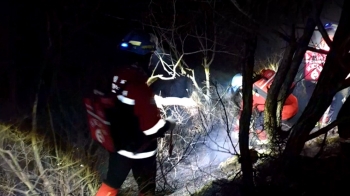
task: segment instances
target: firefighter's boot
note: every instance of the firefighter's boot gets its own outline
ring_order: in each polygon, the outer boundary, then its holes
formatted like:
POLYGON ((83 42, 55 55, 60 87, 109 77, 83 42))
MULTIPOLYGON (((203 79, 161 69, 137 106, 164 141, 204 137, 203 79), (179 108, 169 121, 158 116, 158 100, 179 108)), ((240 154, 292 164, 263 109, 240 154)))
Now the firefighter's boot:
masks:
POLYGON ((117 196, 118 194, 118 189, 116 189, 104 183, 102 183, 101 187, 100 187, 95 196, 117 196))

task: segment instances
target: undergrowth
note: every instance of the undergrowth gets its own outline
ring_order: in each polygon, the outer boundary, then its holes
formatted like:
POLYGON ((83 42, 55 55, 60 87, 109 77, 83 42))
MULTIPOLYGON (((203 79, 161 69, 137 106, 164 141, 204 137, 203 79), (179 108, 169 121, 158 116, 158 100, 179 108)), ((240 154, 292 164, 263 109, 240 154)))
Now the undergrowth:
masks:
POLYGON ((96 191, 99 184, 96 172, 91 170, 87 165, 85 160, 74 157, 75 153, 63 152, 55 147, 55 145, 36 134, 31 132, 27 133, 18 130, 14 127, 0 125, 0 187, 1 195, 15 196, 26 195, 47 195, 52 196, 65 195, 93 195, 96 191))

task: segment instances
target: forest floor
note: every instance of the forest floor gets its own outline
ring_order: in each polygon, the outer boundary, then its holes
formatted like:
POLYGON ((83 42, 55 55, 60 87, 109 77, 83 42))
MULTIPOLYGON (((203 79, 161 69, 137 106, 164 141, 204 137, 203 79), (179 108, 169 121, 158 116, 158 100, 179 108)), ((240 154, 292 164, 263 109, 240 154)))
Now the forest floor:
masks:
MULTIPOLYGON (((320 138, 312 140, 306 144, 304 150, 298 159, 294 162, 293 167, 290 171, 284 171, 281 173, 276 175, 275 171, 279 164, 279 159, 268 159, 255 165, 254 164, 255 174, 254 178, 255 182, 255 192, 251 195, 272 195, 295 196, 337 196, 344 195, 348 191, 350 180, 350 158, 341 153, 337 135, 332 135, 328 137, 325 148, 323 149, 322 153, 318 153, 321 147, 320 138)), ((194 195, 199 196, 209 196, 213 195, 220 196, 237 196, 242 195, 242 187, 240 179, 238 178, 234 180, 226 179, 216 180, 205 186, 194 195)))
MULTIPOLYGON (((252 195, 268 195, 305 196, 342 195, 343 191, 347 189, 350 175, 350 159, 345 158, 340 152, 340 146, 338 140, 338 135, 335 133, 329 135, 321 152, 320 152, 323 140, 323 135, 307 142, 304 149, 291 171, 285 171, 281 174, 276 175, 275 171, 279 164, 279 158, 273 157, 268 154, 259 154, 260 159, 253 166, 254 169, 255 191, 252 195)), ((242 190, 240 166, 237 156, 233 156, 220 163, 195 168, 186 161, 178 166, 177 178, 168 178, 168 182, 174 184, 176 188, 172 192, 164 193, 158 195, 184 196, 238 196, 243 195, 242 190)), ((136 196, 137 186, 130 174, 123 187, 123 195, 136 196)))

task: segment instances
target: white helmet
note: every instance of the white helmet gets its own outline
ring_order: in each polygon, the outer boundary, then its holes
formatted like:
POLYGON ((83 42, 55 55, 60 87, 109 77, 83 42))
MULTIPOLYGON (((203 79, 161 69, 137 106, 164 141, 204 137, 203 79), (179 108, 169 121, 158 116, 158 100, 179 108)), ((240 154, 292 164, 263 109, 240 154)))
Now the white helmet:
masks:
POLYGON ((243 78, 242 76, 239 72, 238 74, 237 74, 233 77, 231 83, 232 89, 235 93, 242 85, 243 78))

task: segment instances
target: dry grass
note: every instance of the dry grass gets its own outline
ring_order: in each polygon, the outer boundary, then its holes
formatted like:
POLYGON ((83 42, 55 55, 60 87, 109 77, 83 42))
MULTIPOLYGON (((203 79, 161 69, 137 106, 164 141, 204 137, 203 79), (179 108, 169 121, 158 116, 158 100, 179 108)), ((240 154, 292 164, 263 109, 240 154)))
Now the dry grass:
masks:
MULTIPOLYGON (((61 195, 94 195, 100 184, 101 167, 92 169, 86 165, 87 163, 86 158, 93 158, 97 162, 106 161, 105 157, 97 156, 86 156, 82 145, 87 142, 78 142, 71 148, 61 151, 59 147, 42 137, 37 135, 32 132, 26 133, 13 127, 5 126, 0 126, 0 195, 48 195, 52 196, 61 195)), ((235 107, 230 99, 221 99, 226 91, 226 88, 219 86, 213 86, 210 100, 199 92, 193 94, 193 98, 197 101, 197 107, 171 106, 167 106, 162 109, 162 113, 164 118, 170 117, 177 120, 179 126, 173 131, 172 141, 170 141, 171 134, 167 133, 165 137, 159 140, 159 149, 158 158, 159 164, 157 180, 158 190, 164 192, 171 192, 181 187, 185 183, 197 180, 199 175, 206 175, 200 178, 209 178, 204 168, 198 168, 192 172, 197 174, 193 176, 189 173, 184 173, 183 167, 198 165, 203 163, 196 162, 192 157, 200 157, 202 152, 198 152, 199 147, 207 145, 209 142, 218 146, 210 151, 222 151, 232 154, 236 154, 235 150, 230 149, 222 145, 221 141, 216 140, 215 133, 220 131, 224 134, 230 134, 236 111, 235 107), (172 153, 169 152, 170 143, 173 147, 172 153)), ((123 186, 128 195, 132 195, 136 190, 128 188, 128 181, 126 181, 123 186)), ((101 154, 100 149, 93 154, 101 154)), ((135 183, 131 186, 135 189, 135 183)), ((61 143, 60 145, 69 145, 61 143)))
POLYGON ((65 153, 58 150, 54 150, 54 144, 47 142, 42 138, 34 134, 21 132, 12 127, 0 126, 0 174, 0 187, 1 195, 48 195, 52 196, 65 195, 92 195, 96 192, 98 185, 96 174, 87 167, 83 160, 77 160, 72 153, 65 153))
POLYGON ((195 182, 198 186, 190 190, 193 191, 202 186, 201 181, 206 182, 218 177, 217 173, 211 173, 206 170, 209 168, 213 171, 221 172, 217 163, 212 163, 213 159, 209 155, 217 156, 216 154, 229 157, 239 153, 236 151, 237 141, 232 141, 231 134, 237 111, 237 109, 230 98, 225 97, 226 87, 216 85, 211 88, 212 91, 210 101, 202 92, 194 91, 191 97, 197 103, 195 107, 173 106, 168 106, 161 109, 164 118, 169 118, 176 119, 178 126, 173 132, 172 140, 173 148, 172 154, 169 153, 170 142, 170 133, 167 133, 164 138, 159 140, 159 148, 158 159, 159 163, 158 178, 157 182, 159 190, 163 191, 166 189, 178 190, 195 182))
POLYGON ((270 69, 276 72, 277 72, 278 68, 283 57, 283 56, 282 52, 281 54, 277 53, 278 54, 273 54, 267 58, 262 60, 257 61, 255 66, 254 69, 256 72, 260 72, 263 69, 270 69))

